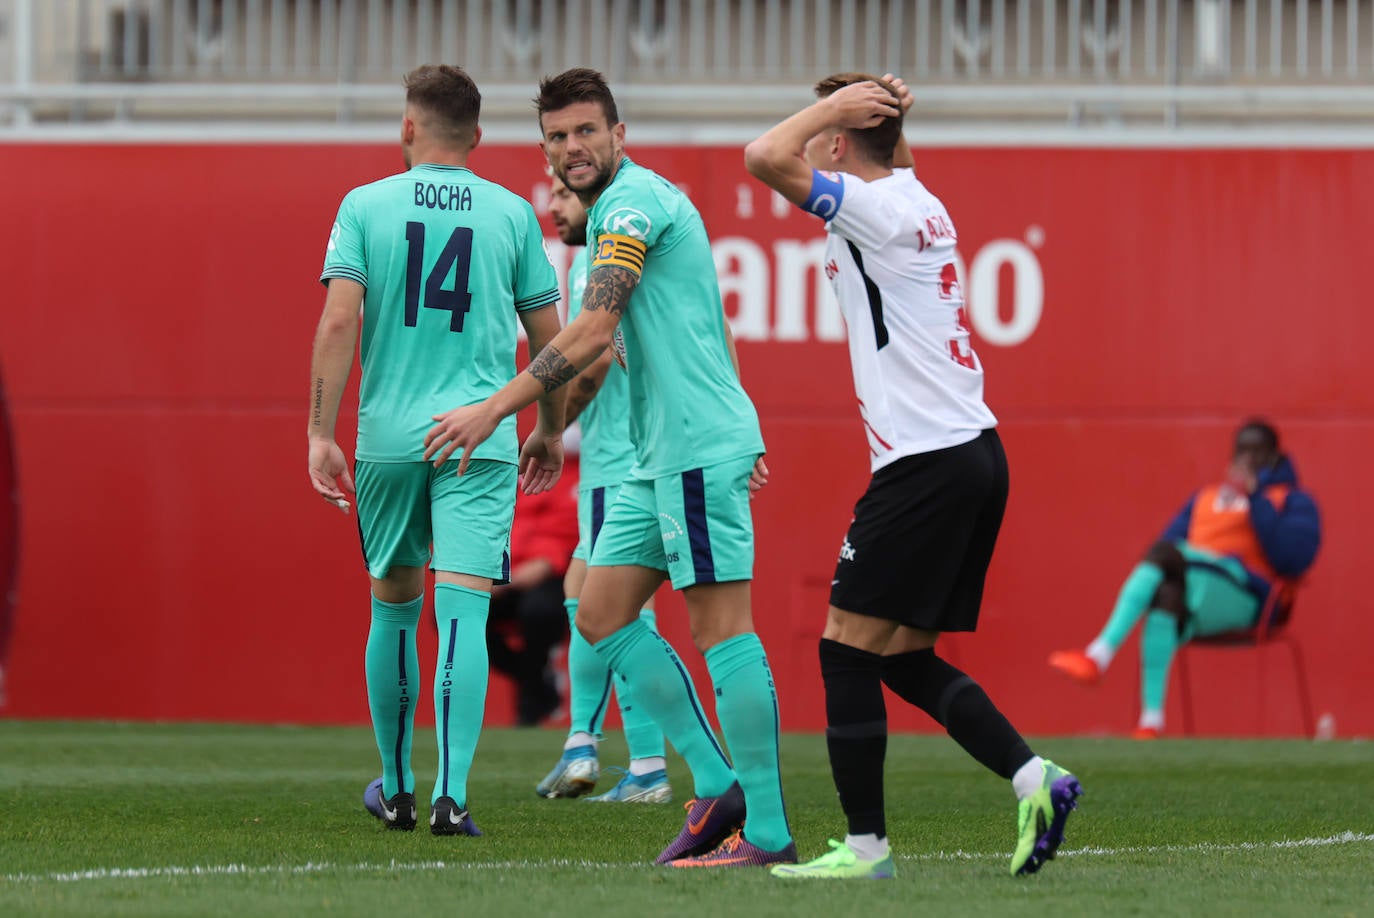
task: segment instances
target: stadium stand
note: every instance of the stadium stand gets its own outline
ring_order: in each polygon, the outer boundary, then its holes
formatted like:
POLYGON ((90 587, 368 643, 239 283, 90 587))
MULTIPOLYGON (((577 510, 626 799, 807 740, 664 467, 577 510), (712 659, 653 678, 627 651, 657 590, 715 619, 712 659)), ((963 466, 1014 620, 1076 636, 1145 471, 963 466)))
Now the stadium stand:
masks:
POLYGON ((621 91, 623 105, 643 130, 692 139, 745 122, 771 121, 806 101, 805 85, 818 75, 842 70, 891 70, 918 87, 923 124, 1003 133, 1042 126, 1170 129, 1186 126, 1368 127, 1374 100, 1374 2, 1365 0, 731 0, 0 0, 0 134, 85 126, 120 131, 156 124, 197 122, 316 125, 333 130, 391 124, 400 75, 421 59, 460 62, 482 82, 487 124, 527 128, 530 82, 538 75, 584 64, 596 64, 621 91))

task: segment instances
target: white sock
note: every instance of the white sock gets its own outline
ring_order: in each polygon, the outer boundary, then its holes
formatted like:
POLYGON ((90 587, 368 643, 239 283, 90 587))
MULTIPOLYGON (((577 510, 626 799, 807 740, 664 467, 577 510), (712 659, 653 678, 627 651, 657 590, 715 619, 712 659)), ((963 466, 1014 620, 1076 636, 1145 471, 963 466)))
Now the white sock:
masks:
POLYGON ((846 835, 845 844, 860 860, 869 861, 879 860, 889 855, 889 845, 886 837, 879 838, 874 832, 861 835, 846 835))
POLYGON ((569 736, 565 743, 563 749, 566 751, 581 746, 591 746, 594 753, 596 750, 596 738, 591 734, 584 731, 578 731, 569 736))
POLYGON ((1138 723, 1138 727, 1162 730, 1165 724, 1164 713, 1160 710, 1142 710, 1138 723))
POLYGON ((1018 799, 1022 799, 1036 792, 1042 787, 1044 775, 1043 759, 1039 756, 1033 756, 1015 772, 1012 778, 1013 789, 1018 799))
POLYGON ((654 756, 631 760, 629 767, 630 774, 637 776, 647 774, 656 771, 666 769, 666 761, 665 757, 659 756, 654 756))
POLYGON ((1114 658, 1116 650, 1101 640, 1095 640, 1085 649, 1085 655, 1097 663, 1100 672, 1105 672, 1114 658))

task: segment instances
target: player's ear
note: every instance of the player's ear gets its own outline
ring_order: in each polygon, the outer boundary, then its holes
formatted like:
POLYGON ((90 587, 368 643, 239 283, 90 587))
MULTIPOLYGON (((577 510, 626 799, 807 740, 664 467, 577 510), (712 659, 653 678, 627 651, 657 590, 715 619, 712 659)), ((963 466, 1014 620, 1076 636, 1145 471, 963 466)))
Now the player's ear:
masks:
POLYGON ((623 148, 625 140, 626 127, 624 122, 619 122, 610 129, 617 148, 623 148))
POLYGON ((474 125, 473 141, 469 149, 469 152, 476 149, 480 143, 483 135, 480 125, 474 125))
POLYGON ((413 144, 416 130, 414 121, 408 114, 403 116, 401 128, 401 141, 404 145, 408 146, 413 144))

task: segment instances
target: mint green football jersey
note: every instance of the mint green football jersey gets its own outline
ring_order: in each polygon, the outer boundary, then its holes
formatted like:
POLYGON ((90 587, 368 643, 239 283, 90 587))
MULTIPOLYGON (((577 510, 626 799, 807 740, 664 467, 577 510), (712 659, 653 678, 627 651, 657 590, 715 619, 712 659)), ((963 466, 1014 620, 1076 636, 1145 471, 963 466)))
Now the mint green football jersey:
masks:
POLYGON ((639 267, 641 276, 621 323, 628 366, 630 437, 636 448, 635 477, 652 479, 764 452, 757 412, 741 385, 729 357, 724 328, 725 319, 709 241, 700 215, 687 196, 666 179, 626 158, 589 212, 588 233, 593 270, 605 263, 639 267))
MULTIPOLYGON (((421 461, 425 436, 436 414, 485 400, 515 375, 518 311, 548 306, 559 299, 555 272, 544 249, 542 232, 529 202, 462 167, 421 163, 408 171, 354 189, 344 197, 328 243, 321 281, 343 277, 366 286, 362 331, 357 460, 377 462, 421 461)), ((512 415, 473 454, 473 458, 518 462, 516 419, 512 415)))
MULTIPOLYGON (((582 433, 579 468, 581 490, 619 485, 628 477, 635 460, 634 446, 630 438, 628 407, 628 380, 625 370, 613 361, 596 395, 576 419, 582 433)), ((568 282, 569 323, 576 318, 580 310, 590 264, 589 250, 584 247, 576 255, 569 269, 568 282)))

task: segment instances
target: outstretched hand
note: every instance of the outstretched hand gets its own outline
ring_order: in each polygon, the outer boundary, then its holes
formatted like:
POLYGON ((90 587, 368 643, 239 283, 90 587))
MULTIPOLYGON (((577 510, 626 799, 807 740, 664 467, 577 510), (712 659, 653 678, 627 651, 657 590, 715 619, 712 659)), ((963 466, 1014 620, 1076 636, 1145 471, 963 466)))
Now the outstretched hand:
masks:
POLYGON ((521 487, 524 492, 531 495, 549 491, 559 481, 564 462, 564 451, 561 435, 548 435, 537 429, 526 440, 520 453, 521 487))
POLYGON ((460 477, 465 473, 473 450, 491 436, 501 419, 488 410, 484 403, 460 407, 432 417, 437 423, 427 433, 424 439, 425 449, 423 457, 425 461, 433 461, 436 468, 441 467, 458 449, 462 451, 457 473, 460 477))
POLYGON ((340 447, 333 440, 311 438, 309 442, 308 469, 312 487, 323 498, 347 515, 350 505, 347 496, 355 493, 354 481, 349 471, 347 461, 340 447))
POLYGON ((837 90, 825 100, 831 109, 834 124, 839 128, 860 129, 874 127, 886 118, 900 115, 899 100, 879 85, 870 80, 845 86, 837 90))

